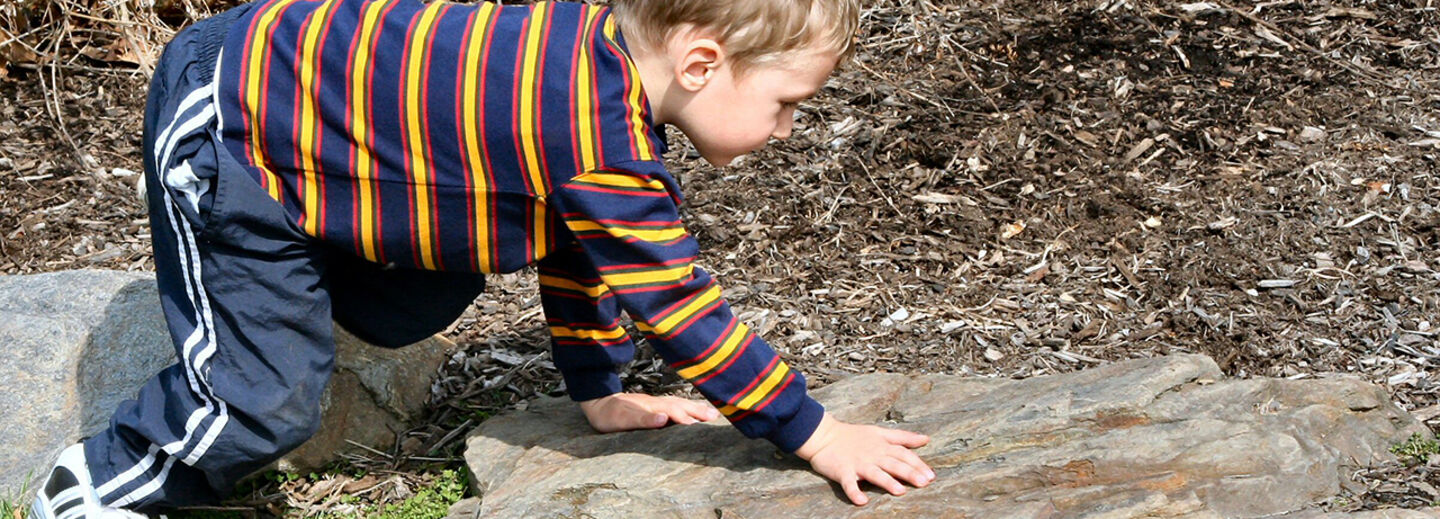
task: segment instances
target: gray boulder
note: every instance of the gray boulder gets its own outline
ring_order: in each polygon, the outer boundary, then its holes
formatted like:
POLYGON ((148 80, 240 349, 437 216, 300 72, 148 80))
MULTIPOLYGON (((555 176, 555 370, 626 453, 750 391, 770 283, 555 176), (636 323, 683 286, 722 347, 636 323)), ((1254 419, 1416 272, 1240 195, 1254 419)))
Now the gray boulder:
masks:
POLYGON ((479 498, 462 502, 452 509, 452 517, 1127 517, 1258 517, 1297 512, 1321 518, 1311 504, 1339 493, 1348 482, 1344 467, 1393 459, 1387 448, 1416 432, 1429 437, 1428 429, 1390 402, 1383 389, 1355 378, 1225 380, 1213 361, 1205 356, 1185 355, 1115 363, 1075 373, 1020 380, 874 374, 852 377, 813 393, 839 419, 920 431, 933 439, 917 452, 937 471, 938 479, 897 499, 868 486, 872 504, 862 508, 848 505, 838 487, 809 470, 808 464, 761 441, 748 440, 721 422, 606 435, 594 435, 573 403, 551 398, 487 421, 467 438, 466 457, 479 498))
MULTIPOLYGON (((20 276, 0 276, 0 377, 0 474, 0 498, 15 498, 25 503, 61 449, 105 427, 118 402, 132 397, 146 379, 174 362, 174 352, 160 311, 153 274, 94 270, 82 270, 20 276)), ((346 440, 387 449, 428 399, 431 379, 453 344, 437 336, 396 351, 368 345, 336 327, 337 367, 324 397, 322 425, 316 436, 276 464, 280 469, 300 471, 318 467, 353 448, 346 440)))

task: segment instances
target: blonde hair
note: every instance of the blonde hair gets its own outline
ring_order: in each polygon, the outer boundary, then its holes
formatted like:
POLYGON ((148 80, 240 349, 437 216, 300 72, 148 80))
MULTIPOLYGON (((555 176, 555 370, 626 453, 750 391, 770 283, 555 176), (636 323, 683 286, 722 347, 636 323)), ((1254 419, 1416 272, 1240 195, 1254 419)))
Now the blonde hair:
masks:
POLYGON ((670 38, 680 30, 689 27, 716 32, 717 42, 723 45, 738 73, 754 66, 776 61, 792 53, 811 49, 834 52, 843 64, 854 51, 854 38, 859 26, 859 0, 612 0, 618 22, 628 38, 652 49, 662 49, 670 38))

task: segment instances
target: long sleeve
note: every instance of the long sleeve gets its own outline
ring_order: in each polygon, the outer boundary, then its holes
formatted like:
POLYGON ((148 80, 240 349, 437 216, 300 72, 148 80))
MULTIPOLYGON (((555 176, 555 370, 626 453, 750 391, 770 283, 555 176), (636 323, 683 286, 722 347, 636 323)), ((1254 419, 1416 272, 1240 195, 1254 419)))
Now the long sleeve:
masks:
POLYGON ((577 243, 553 251, 538 263, 542 304, 552 338, 552 357, 565 382, 571 398, 576 401, 590 400, 621 391, 617 369, 633 360, 634 344, 620 322, 620 310, 614 294, 602 280, 577 243))
POLYGON ((804 377, 781 361, 771 346, 736 319, 711 276, 693 264, 699 247, 681 224, 678 212, 679 192, 674 180, 659 162, 634 161, 579 175, 553 192, 549 201, 579 242, 604 283, 669 366, 691 383, 746 436, 767 438, 788 453, 798 449, 814 431, 823 415, 823 407, 806 394, 804 377))

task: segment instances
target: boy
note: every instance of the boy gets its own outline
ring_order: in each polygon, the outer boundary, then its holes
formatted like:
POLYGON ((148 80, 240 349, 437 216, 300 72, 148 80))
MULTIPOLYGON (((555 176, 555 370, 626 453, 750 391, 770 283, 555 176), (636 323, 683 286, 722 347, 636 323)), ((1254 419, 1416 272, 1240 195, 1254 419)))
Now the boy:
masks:
POLYGON ((857 505, 868 501, 857 485, 863 478, 896 495, 934 479, 933 473, 910 449, 927 443, 924 435, 836 421, 805 393, 805 381, 733 315, 708 274, 692 264, 698 248, 679 221, 680 192, 662 164, 661 125, 673 124, 688 136, 704 159, 718 166, 789 133, 796 103, 813 95, 849 51, 859 12, 855 0, 618 0, 614 9, 573 3, 459 5, 415 0, 267 0, 239 7, 185 30, 168 46, 151 83, 145 118, 145 164, 157 276, 164 311, 179 359, 118 409, 106 431, 64 451, 36 500, 34 517, 92 517, 217 501, 241 478, 306 440, 319 422, 319 397, 333 365, 332 320, 372 343, 395 347, 429 336, 452 322, 484 287, 483 275, 538 264, 555 365, 592 426, 603 433, 726 417, 747 436, 767 438, 839 484, 857 505), (633 344, 619 321, 623 308, 669 364, 713 403, 621 393, 616 368, 632 360, 633 344))

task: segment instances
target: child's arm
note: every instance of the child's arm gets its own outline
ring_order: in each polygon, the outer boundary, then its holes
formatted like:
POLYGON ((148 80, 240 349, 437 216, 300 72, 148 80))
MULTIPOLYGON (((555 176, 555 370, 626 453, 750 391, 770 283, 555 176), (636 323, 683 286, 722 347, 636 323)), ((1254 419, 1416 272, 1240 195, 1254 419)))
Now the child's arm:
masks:
POLYGON ((566 384, 567 390, 573 400, 577 401, 592 427, 601 433, 660 427, 671 421, 686 424, 717 419, 720 415, 712 406, 699 401, 621 392, 621 384, 616 370, 633 360, 634 344, 620 323, 620 311, 613 294, 576 243, 549 253, 538 265, 542 304, 552 340, 552 357, 566 384))
POLYGON ((613 293, 600 277, 576 243, 552 251, 538 263, 541 300, 552 342, 552 358, 566 385, 568 393, 575 402, 598 399, 622 391, 617 369, 634 359, 634 343, 619 322, 620 312, 613 293))
POLYGON ((824 413, 822 407, 805 393, 804 377, 780 360, 772 348, 733 315, 719 288, 705 271, 693 265, 699 247, 681 224, 678 212, 678 188, 659 162, 632 162, 610 165, 615 169, 580 175, 553 191, 547 202, 560 215, 619 304, 634 318, 637 326, 670 367, 696 387, 714 405, 746 436, 767 438, 786 452, 793 452, 810 437, 824 413))
POLYGON ((897 495, 905 493, 896 476, 918 486, 929 483, 931 470, 908 449, 929 441, 922 435, 870 426, 845 424, 828 416, 817 401, 807 395, 803 376, 782 362, 771 347, 736 319, 708 274, 693 264, 699 248, 678 219, 679 190, 659 162, 631 162, 618 169, 582 174, 555 191, 549 202, 558 211, 619 303, 632 317, 667 363, 701 392, 746 436, 767 438, 782 449, 808 459, 817 472, 841 484, 852 501, 863 505, 868 499, 858 490, 858 480, 865 479, 897 495))

